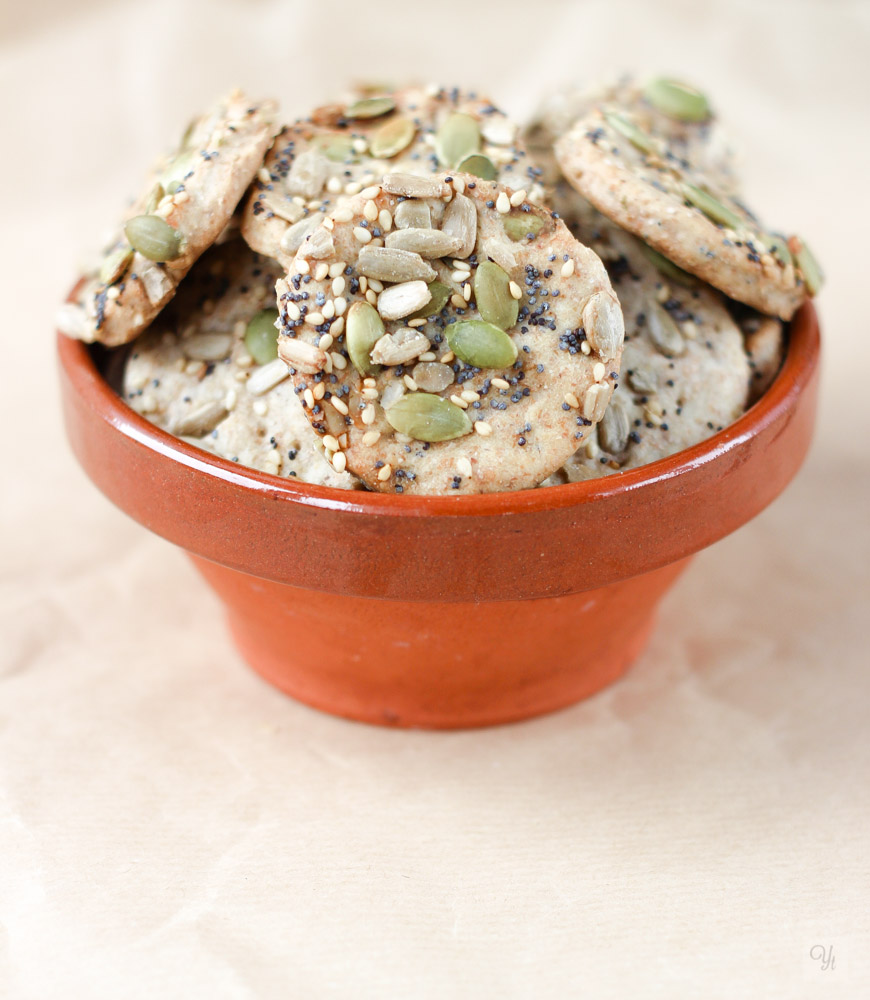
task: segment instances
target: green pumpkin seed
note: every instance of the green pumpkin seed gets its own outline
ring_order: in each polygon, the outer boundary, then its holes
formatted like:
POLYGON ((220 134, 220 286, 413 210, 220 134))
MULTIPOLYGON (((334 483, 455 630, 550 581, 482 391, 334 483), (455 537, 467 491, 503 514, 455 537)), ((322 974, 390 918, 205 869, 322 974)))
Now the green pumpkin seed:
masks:
POLYGON ((431 297, 428 303, 409 316, 408 319, 425 318, 439 314, 447 303, 451 294, 451 288, 440 282, 435 280, 427 284, 431 297))
POLYGON ((395 101, 388 96, 366 98, 356 101, 344 109, 344 117, 352 119, 370 119, 379 117, 393 111, 396 106, 395 101))
POLYGON ((161 173, 162 183, 166 193, 173 194, 182 186, 185 178, 194 168, 196 161, 195 151, 186 150, 176 154, 161 173))
POLYGON ((795 254, 795 261, 802 275, 808 291, 811 296, 815 296, 821 288, 824 282, 824 275, 818 262, 805 242, 798 237, 794 237, 799 242, 800 247, 795 254))
POLYGON ((642 241, 639 241, 642 251, 647 258, 664 276, 685 287, 696 287, 697 279, 664 256, 642 241))
POLYGON ((652 302, 651 307, 647 314, 647 327, 651 341, 658 352, 669 358, 678 357, 685 353, 686 345, 682 333, 672 316, 657 302, 652 302))
POLYGON ((449 440, 469 434, 472 430, 472 424, 465 411, 448 400, 436 395, 420 392, 406 394, 385 411, 386 419, 396 431, 414 439, 429 442, 437 442, 449 440))
POLYGON ((605 112, 604 116, 608 124, 631 142, 636 148, 645 153, 649 154, 657 152, 657 146, 655 140, 632 122, 626 118, 613 112, 605 112))
POLYGON ((245 345, 248 352, 257 364, 262 365, 278 357, 277 344, 278 331, 274 325, 278 318, 278 311, 274 309, 264 309, 256 314, 247 325, 244 340, 245 345))
POLYGON ((481 142, 481 135, 478 123, 471 115, 455 112, 446 118, 436 133, 436 153, 442 165, 449 168, 454 168, 467 157, 479 151, 481 142))
POLYGON ((381 366, 372 363, 370 359, 370 351, 385 332, 384 323, 375 308, 367 302, 356 302, 349 309, 347 315, 345 338, 346 345, 351 362, 359 373, 364 376, 374 375, 381 370, 381 366))
POLYGON ((137 216, 129 220, 125 226, 125 233, 131 246, 149 260, 163 262, 176 259, 181 254, 181 235, 161 217, 149 214, 137 216))
POLYGON ((484 261, 477 267, 473 282, 474 296, 477 308, 483 320, 503 330, 507 330, 515 325, 518 319, 519 303, 509 292, 510 276, 494 262, 484 261))
POLYGON ((369 148, 372 156, 379 158, 392 158, 407 147, 413 141, 416 131, 416 127, 410 119, 402 117, 396 117, 380 127, 370 139, 369 148))
POLYGON ((672 79, 660 77, 649 81, 644 90, 644 95, 655 108, 668 116, 682 121, 695 122, 704 121, 710 117, 710 109, 706 96, 700 91, 682 82, 672 79))
POLYGON ((152 189, 145 203, 144 210, 144 214, 149 214, 153 213, 166 193, 162 184, 158 182, 152 189))
POLYGON ((449 347, 457 357, 468 364, 478 368, 506 368, 513 364, 518 354, 516 345, 502 329, 488 322, 477 320, 466 320, 449 325, 446 329, 446 336, 449 347))
POLYGON ((498 176, 498 170, 492 161, 486 156, 480 153, 476 153, 465 157, 457 164, 456 169, 485 180, 496 180, 498 176))
POLYGON ((769 245, 770 251, 783 267, 787 266, 794 263, 792 255, 785 238, 775 234, 773 234, 768 241, 769 245))
POLYGON ((680 186, 684 199, 697 208, 713 222, 729 228, 736 231, 742 228, 743 222, 739 216, 708 192, 688 182, 683 182, 680 186))
POLYGON ((506 234, 512 241, 517 242, 528 238, 532 239, 536 238, 544 226, 544 221, 532 213, 520 213, 503 216, 503 227, 506 234))
POLYGON ((357 158, 354 151, 352 138, 345 134, 324 134, 314 137, 314 147, 330 161, 342 163, 347 162, 355 162, 357 158))
POLYGON ((99 280, 104 284, 109 285, 114 283, 122 277, 128 268, 133 256, 133 250, 129 247, 122 247, 111 252, 104 258, 99 274, 99 280))

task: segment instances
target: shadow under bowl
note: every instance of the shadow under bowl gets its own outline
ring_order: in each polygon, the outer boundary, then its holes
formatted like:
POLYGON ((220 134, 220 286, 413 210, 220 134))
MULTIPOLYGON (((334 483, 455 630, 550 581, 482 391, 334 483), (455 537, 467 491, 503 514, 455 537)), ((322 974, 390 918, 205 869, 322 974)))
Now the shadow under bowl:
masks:
POLYGON ((797 472, 809 448, 815 416, 820 346, 817 313, 807 303, 791 322, 787 355, 779 375, 763 397, 735 423, 692 448, 646 466, 594 480, 514 493, 450 496, 408 496, 337 490, 261 473, 209 454, 164 432, 133 412, 109 385, 98 363, 99 350, 57 335, 65 423, 71 446, 88 476, 113 503, 154 532, 184 548, 226 606, 232 636, 246 661, 269 682, 301 701, 334 714, 371 723, 432 728, 474 727, 525 719, 572 704, 616 680, 641 652, 651 630, 657 604, 693 554, 735 530, 771 503, 797 472))

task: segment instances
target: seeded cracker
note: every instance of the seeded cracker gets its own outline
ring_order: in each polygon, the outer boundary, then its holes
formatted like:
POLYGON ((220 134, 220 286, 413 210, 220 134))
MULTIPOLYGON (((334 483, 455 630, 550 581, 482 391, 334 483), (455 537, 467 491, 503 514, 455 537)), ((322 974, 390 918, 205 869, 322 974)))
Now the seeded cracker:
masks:
MULTIPOLYGON (((335 208, 340 207, 387 172, 398 171, 423 175, 459 168, 525 191, 530 201, 540 203, 542 195, 538 171, 517 139, 518 127, 488 100, 451 88, 405 89, 317 109, 310 118, 283 129, 275 141, 254 184, 243 213, 242 232, 252 248, 289 266, 304 238, 335 208)), ((398 219, 397 226, 409 225, 411 220, 398 219)))
POLYGON ((742 204, 717 189, 707 177, 670 154, 666 140, 646 133, 629 113, 603 108, 587 115, 556 143, 556 155, 565 176, 578 191, 620 227, 634 233, 680 267, 696 275, 732 297, 759 310, 788 320, 808 295, 816 293, 822 276, 807 247, 796 236, 787 240, 768 232, 742 204))
POLYGON ((90 342, 98 341, 113 347, 131 341, 146 327, 172 297, 178 285, 201 253, 218 238, 258 169, 274 134, 271 103, 253 104, 237 90, 189 126, 176 153, 155 167, 140 198, 136 201, 121 231, 106 251, 100 266, 84 282, 75 301, 62 307, 58 317, 59 328, 68 335, 90 342))
POLYGON ((622 306, 626 326, 621 383, 594 434, 546 485, 591 478, 647 464, 701 442, 741 416, 747 402, 750 368, 741 332, 732 319, 721 294, 652 254, 640 241, 616 227, 575 193, 573 209, 565 218, 570 230, 602 256, 622 306))
POLYGON ((622 315, 599 257, 571 237, 564 224, 527 202, 525 193, 455 172, 431 175, 389 174, 333 213, 305 240, 277 291, 282 330, 277 352, 288 364, 307 416, 339 470, 349 469, 372 488, 382 491, 437 494, 487 492, 532 487, 564 463, 603 416, 617 377, 623 337, 622 315), (396 229, 395 219, 404 215, 430 223, 396 229))
POLYGON ((303 413, 285 364, 278 359, 274 284, 281 272, 274 262, 253 253, 240 238, 209 250, 197 262, 172 303, 130 349, 123 376, 123 398, 135 410, 157 426, 219 456, 274 475, 297 477, 300 481, 341 488, 355 488, 356 480, 348 474, 336 472, 323 456, 323 450, 303 413))

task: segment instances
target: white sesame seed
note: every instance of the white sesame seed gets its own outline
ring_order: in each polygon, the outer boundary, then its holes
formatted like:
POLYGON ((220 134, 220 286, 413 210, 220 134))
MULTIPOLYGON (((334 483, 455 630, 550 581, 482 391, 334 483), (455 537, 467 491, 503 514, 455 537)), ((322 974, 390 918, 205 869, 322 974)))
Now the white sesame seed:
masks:
POLYGON ((225 408, 229 411, 232 411, 236 406, 238 397, 237 392, 233 387, 227 393, 225 397, 224 404, 225 408))
POLYGON ((373 200, 369 200, 364 204, 363 213, 364 217, 369 221, 373 222, 377 220, 378 214, 378 209, 377 205, 373 200))
POLYGON ((307 259, 299 259, 296 263, 296 268, 298 273, 303 276, 310 272, 310 266, 307 259))
POLYGON ((347 300, 342 296, 337 296, 334 301, 335 312, 337 316, 342 317, 347 309, 347 300))
POLYGON ((434 352, 429 351, 420 355, 417 360, 421 362, 430 362, 435 361, 437 357, 434 352))
POLYGON ((314 396, 317 401, 322 400, 325 394, 326 390, 326 385, 323 381, 315 384, 314 388, 312 391, 314 396))
POLYGON ((482 436, 488 436, 492 434, 492 428, 490 424, 483 420, 480 420, 474 423, 474 431, 482 436))
POLYGON ((262 399, 256 399, 252 407, 257 416, 265 416, 268 412, 268 405, 266 401, 262 399))
POLYGON ((301 312, 297 304, 289 300, 286 304, 287 313, 291 320, 298 320, 301 316, 301 312))
POLYGON ((173 200, 176 205, 184 204, 190 199, 190 195, 188 191, 184 190, 176 192, 173 196, 173 200))
POLYGON ((462 295, 466 302, 470 301, 472 292, 471 284, 467 281, 462 288, 462 295))
POLYGON ((467 303, 463 296, 459 294, 454 293, 450 299, 450 303, 456 308, 465 308, 467 303))
MULTIPOLYGON (((340 316, 334 320, 330 327, 330 331, 334 337, 337 337, 344 331, 345 321, 343 316, 340 316)), ((336 304, 336 312, 338 308, 336 304)))
POLYGON ((361 183, 358 181, 351 181, 346 184, 344 189, 346 194, 351 195, 356 195, 361 191, 362 187, 361 183))
POLYGON ((335 437, 329 434, 327 434, 321 439, 325 449, 335 452, 339 451, 339 442, 335 437))
POLYGON ((459 284, 468 280, 469 272, 460 270, 454 270, 450 276, 452 280, 459 284))
POLYGON ((347 405, 340 399, 336 396, 331 396, 329 401, 333 408, 343 415, 348 415, 349 409, 347 405))
POLYGON ((324 218, 324 219, 322 224, 324 228, 330 231, 334 231, 334 221, 328 216, 324 218))
POLYGON ((378 389, 370 386, 364 386, 360 393, 363 398, 369 400, 375 400, 379 397, 379 393, 378 389))
POLYGON ((341 354, 337 352, 331 352, 330 357, 336 370, 345 370, 347 366, 347 359, 341 354))
POLYGON ((363 385, 370 388, 372 387, 376 387, 377 383, 376 379, 370 377, 366 377, 363 381, 363 385))
POLYGON ((378 223, 379 227, 384 233, 388 233, 392 227, 393 221, 391 213, 386 209, 381 209, 378 215, 378 223))
POLYGON ((378 185, 373 185, 368 187, 367 187, 360 192, 361 198, 374 199, 381 193, 381 187, 378 185))
POLYGON ((440 359, 441 363, 448 364, 455 360, 455 354, 451 351, 447 351, 440 359))
POLYGON ((325 333, 320 338, 318 342, 318 347, 323 350, 328 350, 332 345, 334 341, 334 336, 330 333, 325 333))
POLYGON ((418 328, 426 325, 427 320, 424 318, 418 318, 414 319, 408 320, 406 325, 411 328, 418 328))
POLYGON ((506 380, 500 377, 496 377, 491 379, 491 384, 497 388, 506 390, 510 388, 510 383, 506 380))
POLYGON ((522 297, 522 290, 520 286, 514 281, 509 281, 509 291, 512 298, 519 301, 522 297))
POLYGON ((346 455, 342 452, 338 452, 333 456, 332 463, 333 467, 337 472, 342 473, 346 470, 347 464, 346 455))
POLYGON ((362 439, 362 443, 367 447, 372 447, 379 440, 381 435, 380 431, 372 430, 365 433, 362 439))
POLYGON ((574 393, 569 392, 564 394, 564 402, 574 409, 579 409, 580 403, 577 397, 574 393))
POLYGON ((392 467, 388 462, 378 471, 377 478, 378 480, 383 482, 389 479, 392 474, 392 467))
POLYGON ((346 267, 346 262, 342 261, 335 261, 329 267, 329 274, 330 278, 335 278, 341 275, 346 267))
POLYGON ((575 268, 575 263, 573 259, 570 259, 564 263, 561 268, 561 276, 566 278, 571 276, 574 272, 575 268))
POLYGON ((369 230, 358 226, 359 227, 354 227, 353 232, 354 237, 359 243, 364 244, 369 243, 372 239, 372 235, 369 230))
POLYGON ((372 305, 375 306, 377 305, 378 297, 377 293, 373 289, 369 289, 365 295, 366 300, 372 305))
POLYGON ((465 456, 459 458, 456 464, 457 470, 463 475, 469 478, 473 475, 473 469, 470 460, 465 456))
POLYGON ((404 383, 408 389, 412 392, 416 392, 418 387, 416 383, 410 375, 404 374, 403 379, 404 383))
POLYGON ((376 418, 376 411, 374 406, 370 402, 364 409, 361 415, 362 422, 367 426, 373 424, 376 418))
POLYGON ((468 402, 475 402, 480 399, 480 395, 474 390, 466 389, 460 393, 461 397, 468 402))
POLYGON ((452 265, 455 270, 461 271, 470 272, 470 265, 467 261, 458 259, 452 260, 452 265))
POLYGON ((456 394, 450 395, 450 401, 456 405, 463 409, 468 409, 469 403, 456 394))
POLYGON ((602 362, 598 362, 593 367, 593 377, 596 382, 600 382, 605 378, 606 372, 606 366, 602 362))
POLYGON ((512 207, 519 207, 525 200, 528 194, 524 188, 513 193, 510 198, 510 203, 512 207))
POLYGON ((303 399, 309 409, 313 409, 315 405, 315 399, 312 390, 309 388, 304 390, 303 395, 303 399))
POLYGON ((357 153, 364 153, 367 149, 367 140, 363 137, 355 137, 352 142, 352 148, 357 153))
POLYGON ((314 280, 318 281, 322 281, 328 276, 328 264, 324 262, 321 262, 317 264, 313 273, 314 280))
POLYGON ((585 355, 589 355, 591 352, 591 347, 587 341, 583 341, 581 344, 581 352, 585 355))
POLYGON ((325 319, 332 319, 335 315, 335 308, 334 301, 330 300, 324 304, 321 311, 325 319))
POLYGON ((351 209, 345 207, 337 209, 332 213, 332 217, 335 222, 344 223, 351 221, 353 218, 353 213, 351 209))
POLYGON ((297 195, 292 198, 292 202, 300 207, 305 207, 305 201, 302 197, 297 195))
POLYGON ((509 213, 511 207, 511 203, 509 198, 505 192, 500 192, 496 201, 496 209, 501 214, 505 214, 509 213))
POLYGON ((321 325, 324 321, 324 317, 321 313, 314 312, 306 314, 304 321, 307 324, 314 326, 321 325))
POLYGON ((366 275, 361 275, 358 280, 360 290, 363 294, 367 291, 368 287, 368 279, 366 275))
POLYGON ((336 176, 329 178, 326 187, 328 192, 332 194, 337 194, 341 192, 343 186, 341 180, 336 176))
POLYGON ((105 294, 107 299, 112 300, 117 299, 120 295, 120 290, 117 285, 111 285, 107 290, 105 294))
POLYGON ((348 436, 347 432, 340 434, 339 443, 342 449, 346 449, 348 445, 348 436))
POLYGON ((378 279, 370 277, 368 279, 368 287, 378 293, 382 292, 384 287, 382 282, 378 279))

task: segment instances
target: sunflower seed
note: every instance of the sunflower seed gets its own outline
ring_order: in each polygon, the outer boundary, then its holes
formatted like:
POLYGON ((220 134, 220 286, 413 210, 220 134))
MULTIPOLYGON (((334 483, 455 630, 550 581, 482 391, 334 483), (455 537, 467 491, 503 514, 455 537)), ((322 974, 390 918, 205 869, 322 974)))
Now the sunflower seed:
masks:
POLYGON ((410 317, 412 320, 417 319, 423 319, 440 313, 447 303, 451 294, 451 288, 436 280, 428 283, 428 287, 431 297, 428 303, 421 308, 415 311, 410 317))
POLYGON ((357 263, 357 270, 368 277, 391 282, 400 282, 419 279, 429 282, 436 278, 436 272, 419 254, 404 250, 392 248, 365 246, 360 251, 357 263))
POLYGON ((334 256, 335 252, 334 242, 331 234, 325 227, 321 226, 313 231, 306 239, 297 252, 298 257, 305 259, 323 260, 334 256))
POLYGON ((163 219, 154 215, 140 215, 129 220, 125 226, 125 233, 131 246, 149 260, 163 262, 176 259, 181 253, 181 235, 163 219))
MULTIPOLYGON (((282 382, 289 375, 288 362, 281 358, 277 358, 257 368, 250 377, 245 384, 249 393, 253 395, 263 395, 282 382)), ((294 366, 300 370, 304 370, 299 366, 294 366)), ((292 343, 303 343, 294 341, 292 343)))
POLYGON ((232 335, 228 333, 201 333, 185 338, 182 342, 182 347, 186 356, 190 359, 204 361, 220 361, 228 355, 232 346, 232 335))
POLYGON ((506 234, 512 241, 517 242, 528 238, 535 239, 544 227, 544 220, 532 213, 519 213, 503 216, 502 223, 506 234))
POLYGON ((477 234, 477 212, 473 201, 469 198, 462 194, 456 194, 446 208, 442 223, 441 232, 460 240, 460 245, 454 256, 461 259, 467 258, 474 250, 477 234))
POLYGON ((454 373, 448 365, 437 362, 420 362, 412 369, 412 377, 419 390, 434 393, 441 392, 454 382, 454 373))
POLYGON ((456 166, 457 170, 477 177, 484 180, 495 181, 498 177, 498 171, 494 163, 485 155, 478 153, 473 153, 460 161, 456 166))
POLYGON ((308 374, 315 374, 327 367, 328 357, 326 352, 315 346, 304 341, 286 336, 280 336, 278 340, 278 352, 279 358, 292 368, 300 372, 308 374))
POLYGON ((658 302, 652 301, 647 314, 647 328, 650 339, 658 352, 667 357, 673 358, 685 354, 686 346, 684 338, 678 326, 672 317, 658 302))
POLYGON ((177 436, 200 438, 212 430, 226 416, 228 412, 223 402, 213 400, 201 404, 183 416, 172 422, 169 428, 170 432, 177 436))
POLYGON ((431 298, 431 293, 426 283, 420 280, 415 280, 391 286, 383 291, 379 296, 377 302, 377 308, 381 317, 386 320, 400 319, 410 315, 427 304, 431 298))
POLYGON ((504 270, 509 273, 514 272, 518 265, 516 258, 511 248, 502 241, 491 237, 483 241, 482 250, 485 255, 494 261, 504 270))
POLYGON ((438 158, 442 165, 448 168, 454 168, 463 160, 471 154, 478 152, 481 141, 480 127, 474 118, 464 113, 454 112, 446 117, 437 131, 435 139, 435 147, 438 158))
POLYGON ((591 297, 584 306, 581 316, 581 322, 590 346, 603 358, 609 360, 617 357, 624 341, 624 323, 621 308, 616 297, 605 292, 598 292, 591 297))
POLYGON ((648 83, 644 89, 644 95, 651 104, 664 114, 681 121, 698 122, 704 121, 711 115, 707 99, 703 93, 679 81, 666 78, 655 78, 648 83))
POLYGON ((391 406, 385 413, 387 420, 395 430, 411 438, 428 442, 437 442, 449 440, 466 435, 472 431, 472 425, 466 413, 459 407, 442 397, 422 392, 417 392, 402 397, 391 406))
POLYGON ((686 201, 698 209, 713 222, 736 231, 740 229, 743 225, 741 218, 729 208, 708 192, 693 184, 683 181, 680 186, 681 191, 686 201))
POLYGON ((244 340, 247 351, 256 362, 261 365, 277 358, 277 331, 274 324, 278 318, 278 311, 274 309, 265 309, 254 315, 247 325, 244 340))
POLYGON ((416 131, 415 125, 409 118, 397 117, 387 122, 378 129, 370 139, 369 148, 372 156, 379 158, 391 158, 403 150, 413 141, 416 131))
POLYGON ((285 188, 290 194, 299 196, 307 200, 315 198, 322 190, 329 172, 328 162, 325 156, 315 149, 308 149, 296 157, 285 180, 285 188))
POLYGON ((426 258, 433 259, 456 254, 463 244, 459 238, 435 229, 427 229, 408 228, 397 230, 388 234, 385 241, 387 247, 415 252, 426 258))
POLYGON ((376 342, 371 351, 371 361, 377 364, 390 366, 404 364, 415 359, 430 349, 430 344, 426 335, 415 329, 405 327, 390 333, 385 334, 376 342))
POLYGON ((391 97, 382 96, 364 98, 353 103, 345 108, 343 113, 346 118, 357 119, 369 119, 379 117, 393 111, 397 105, 391 97))
POLYGON ((380 402, 382 407, 385 411, 390 408, 405 395, 406 389, 403 380, 395 379, 386 386, 381 396, 380 402))
POLYGON ((487 142, 497 146, 511 146, 516 138, 517 126, 507 118, 490 115, 484 121, 481 126, 482 136, 487 142))
POLYGON ((585 394, 583 404, 583 418, 596 422, 600 420, 606 411, 612 389, 609 384, 602 384, 598 383, 589 387, 585 394))
MULTIPOLYGON (((395 224, 398 229, 419 228, 431 228, 431 212, 429 206, 424 202, 412 200, 400 202, 394 213, 395 224)), ((448 207, 448 211, 456 199, 448 207)))
POLYGON ((513 364, 518 354, 516 345, 506 333, 498 327, 480 320, 466 320, 449 325, 446 330, 446 337, 449 347, 458 358, 475 367, 482 368, 505 368, 513 364))
POLYGON ((598 425, 597 431, 598 443, 603 450, 615 455, 621 454, 627 446, 629 433, 631 429, 629 415, 620 398, 616 395, 610 402, 598 425))
POLYGON ((474 277, 474 296, 477 308, 483 320, 503 330, 507 330, 515 325, 518 317, 519 303, 510 293, 510 278, 500 266, 487 260, 479 264, 474 277))
POLYGON ((654 372, 648 369, 638 366, 634 366, 627 374, 628 382, 635 391, 641 393, 654 393, 658 391, 658 385, 656 376, 654 372))
POLYGON ((297 222, 304 217, 305 209, 296 202, 286 198, 281 198, 272 193, 263 195, 259 201, 274 215, 292 224, 297 222))
POLYGON ((307 237, 319 226, 322 217, 317 214, 313 214, 288 227, 282 237, 280 243, 281 251, 288 255, 293 255, 298 251, 307 237))
POLYGON ((382 185, 383 192, 416 198, 441 198, 450 192, 447 185, 436 178, 404 173, 393 173, 384 175, 382 185))
POLYGON ((348 311, 345 335, 345 342, 351 362, 359 373, 365 376, 377 373, 380 369, 377 365, 372 363, 370 356, 372 349, 385 333, 384 324, 373 306, 366 302, 355 302, 348 311))
POLYGON ((142 257, 134 255, 133 266, 144 288, 146 296, 152 305, 156 305, 164 300, 172 291, 173 286, 164 269, 142 257))
POLYGON ((110 285, 117 281, 126 273, 133 256, 133 250, 129 247, 122 247, 113 251, 106 256, 100 269, 99 278, 103 284, 110 285))

